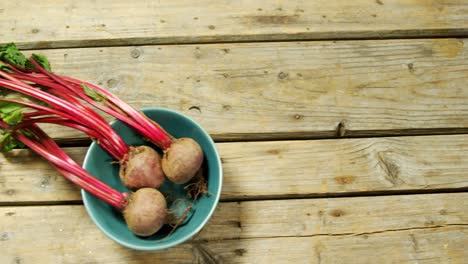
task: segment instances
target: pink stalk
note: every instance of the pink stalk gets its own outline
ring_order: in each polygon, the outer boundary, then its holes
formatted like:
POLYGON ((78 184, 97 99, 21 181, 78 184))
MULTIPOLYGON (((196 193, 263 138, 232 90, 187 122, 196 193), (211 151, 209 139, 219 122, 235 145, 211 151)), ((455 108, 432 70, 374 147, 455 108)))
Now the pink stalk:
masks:
POLYGON ((112 144, 100 135, 95 131, 70 120, 68 120, 58 117, 53 117, 55 116, 50 117, 46 116, 47 117, 31 118, 27 118, 23 117, 23 121, 15 127, 18 129, 29 126, 33 124, 44 123, 55 124, 72 128, 83 132, 89 136, 94 140, 98 141, 98 144, 108 153, 115 158, 122 160, 122 156, 114 149, 112 144))
MULTIPOLYGON (((106 90, 99 87, 90 83, 81 81, 76 79, 64 76, 60 76, 65 80, 78 85, 80 84, 84 84, 93 89, 106 96, 110 102, 119 108, 137 123, 141 124, 141 128, 135 127, 136 130, 147 138, 163 150, 167 150, 171 146, 173 139, 173 137, 157 124, 153 121, 145 116, 140 112, 132 107, 122 100, 106 90)), ((126 122, 126 120, 122 120, 122 122, 126 122)), ((127 124, 131 125, 130 123, 127 124)))
MULTIPOLYGON (((23 122, 17 126, 21 127, 28 126, 35 123, 50 123, 65 126, 79 130, 85 133, 96 140, 103 148, 106 151, 116 159, 121 161, 127 152, 123 152, 117 148, 118 145, 109 141, 106 136, 82 124, 77 116, 73 116, 67 113, 30 102, 28 102, 17 100, 0 98, 0 101, 14 103, 23 105, 33 109, 38 109, 38 111, 26 113, 23 117, 23 122), (40 116, 41 113, 49 114, 55 114, 51 116, 40 116)), ((125 147, 128 151, 128 148, 123 141, 119 137, 119 141, 122 141, 120 145, 125 147)), ((113 130, 109 130, 110 134, 113 130)))
POLYGON ((73 113, 73 115, 79 114, 83 116, 84 121, 88 123, 95 123, 99 124, 98 128, 104 132, 107 128, 107 123, 103 122, 103 118, 91 111, 86 111, 80 107, 75 107, 72 103, 67 101, 63 99, 42 91, 27 84, 18 80, 10 79, 12 77, 5 73, 0 71, 0 76, 11 80, 0 79, 0 85, 6 88, 32 97, 42 101, 52 106, 52 107, 67 113, 73 113), (101 123, 106 123, 104 125, 101 123))
MULTIPOLYGON (((110 92, 93 84, 65 76, 57 75, 46 70, 32 58, 28 59, 35 67, 34 73, 27 72, 17 73, 14 75, 23 81, 32 82, 34 86, 45 87, 49 93, 65 98, 75 97, 77 101, 83 101, 118 119, 133 128, 140 134, 163 150, 164 154, 161 160, 161 167, 166 177, 175 183, 180 184, 187 183, 201 167, 204 158, 203 151, 198 143, 191 138, 183 138, 175 139, 155 122, 147 117, 145 114, 137 110, 110 92)), ((61 108, 59 104, 56 108, 61 108)))
MULTIPOLYGON (((0 86, 22 93, 42 101, 50 105, 52 107, 47 107, 32 103, 12 100, 9 102, 15 102, 42 111, 48 111, 51 113, 73 120, 76 122, 92 128, 99 134, 102 135, 98 138, 106 138, 116 149, 120 156, 116 159, 121 159, 129 151, 128 147, 113 129, 103 118, 93 111, 88 110, 82 103, 74 104, 61 98, 42 91, 12 77, 5 73, 0 71, 0 75, 6 79, 0 79, 0 86)), ((73 97, 72 102, 78 101, 73 97)), ((5 98, 1 100, 7 101, 5 98)))
MULTIPOLYGON (((141 124, 136 122, 125 114, 117 107, 106 101, 101 102, 97 102, 90 98, 83 90, 81 86, 74 84, 68 82, 66 87, 51 81, 48 78, 48 76, 41 74, 34 74, 34 76, 22 73, 13 74, 13 76, 26 81, 30 81, 43 86, 50 89, 50 92, 60 96, 63 94, 70 93, 70 92, 79 98, 85 101, 89 104, 98 109, 120 120, 139 131, 147 131, 141 124), (74 86, 70 87, 69 85, 74 86)), ((147 135, 150 132, 146 132, 147 135)))
MULTIPOLYGON (((24 78, 24 72, 11 75, 5 72, 0 72, 0 86, 23 94, 48 104, 47 106, 20 100, 9 100, 8 102, 22 105, 37 111, 36 113, 24 115, 23 113, 14 112, 7 116, 12 122, 16 121, 15 127, 19 128, 39 123, 50 123, 74 128, 86 133, 109 154, 119 161, 120 165, 119 175, 125 186, 133 190, 146 187, 157 188, 164 182, 164 174, 161 164, 161 159, 158 153, 147 146, 129 147, 111 126, 85 102, 75 95, 75 91, 67 84, 56 76, 49 77, 43 74, 35 81, 30 78, 24 78)), ((28 77, 35 77, 38 73, 30 73, 28 77)), ((79 91, 88 92, 88 90, 79 89, 79 91)), ((8 101, 0 97, 0 101, 8 101)), ((37 64, 38 69, 43 69, 37 64)))
POLYGON ((18 73, 16 76, 24 80, 35 82, 56 90, 64 91, 64 89, 92 105, 97 108, 118 119, 132 127, 159 147, 164 150, 166 150, 170 147, 173 140, 173 137, 153 121, 137 110, 116 96, 106 90, 92 84, 68 77, 64 76, 59 76, 45 70, 36 62, 32 58, 30 61, 43 76, 39 76, 39 74, 31 74, 27 75, 18 73), (104 101, 105 105, 99 104, 93 100, 85 93, 81 87, 82 83, 106 97, 104 101), (48 80, 42 77, 44 76, 50 77, 48 80))
MULTIPOLYGON (((74 161, 64 152, 60 148, 55 142, 51 139, 38 127, 33 124, 26 129, 34 134, 38 138, 34 140, 21 133, 21 130, 17 131, 13 131, 13 135, 27 146, 50 162, 63 176, 73 183, 84 189, 117 209, 123 210, 128 202, 127 198, 128 194, 119 192, 97 179, 93 177, 74 161)), ((9 129, 9 126, 0 120, 0 127, 4 129, 9 129)))

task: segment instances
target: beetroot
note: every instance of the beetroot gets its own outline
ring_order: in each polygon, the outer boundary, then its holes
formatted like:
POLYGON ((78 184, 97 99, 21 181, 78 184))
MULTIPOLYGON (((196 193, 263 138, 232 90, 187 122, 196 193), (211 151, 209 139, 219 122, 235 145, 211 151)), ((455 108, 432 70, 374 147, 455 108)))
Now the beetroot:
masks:
POLYGON ((192 179, 193 177, 199 170, 203 161, 203 153, 201 147, 193 139, 189 138, 180 138, 173 141, 170 148, 166 151, 163 157, 162 162, 162 167, 165 174, 169 180, 177 184, 182 184, 186 183, 192 179))
POLYGON ((122 181, 129 189, 134 190, 146 187, 157 188, 164 182, 164 175, 161 168, 161 160, 159 155, 153 148, 146 146, 141 146, 137 147, 131 147, 128 156, 128 160, 121 163, 119 174, 122 181))
POLYGON ((165 220, 167 216, 167 206, 165 198, 158 190, 150 188, 142 188, 131 194, 129 198, 128 205, 123 212, 125 221, 130 230, 137 235, 142 236, 149 236, 155 233, 165 224, 165 220))

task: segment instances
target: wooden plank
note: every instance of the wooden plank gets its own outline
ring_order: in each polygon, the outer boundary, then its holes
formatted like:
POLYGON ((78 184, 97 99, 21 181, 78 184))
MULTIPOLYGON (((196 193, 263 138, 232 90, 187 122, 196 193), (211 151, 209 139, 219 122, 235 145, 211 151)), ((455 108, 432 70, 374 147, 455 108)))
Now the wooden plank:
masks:
MULTIPOLYGON (((216 144, 223 162, 224 180, 222 194, 222 199, 227 200, 252 199, 278 197, 304 197, 365 194, 392 192, 425 192, 441 190, 465 190, 468 186, 468 135, 455 135, 451 136, 433 136, 411 137, 346 139, 327 140, 222 143, 216 144)), ((78 192, 49 166, 26 150, 22 150, 1 157, 0 192, 0 203, 24 202, 29 203, 80 200, 78 192)), ((83 157, 86 148, 73 148, 69 150, 76 158, 83 157)))
POLYGON ((0 5, 0 28, 2 42, 21 42, 24 48, 44 48, 176 43, 228 42, 301 39, 342 39, 365 38, 415 37, 468 35, 468 6, 464 0, 422 1, 410 1, 362 0, 349 2, 344 0, 296 1, 268 1, 264 0, 246 1, 168 1, 114 1, 108 0, 100 1, 86 0, 77 2, 72 0, 63 1, 49 0, 45 1, 3 1, 0 5))
POLYGON ((370 193, 390 191, 425 191, 449 188, 453 189, 468 187, 467 161, 468 145, 466 135, 451 136, 372 138, 336 140, 241 143, 220 144, 221 156, 224 161, 223 166, 225 177, 223 192, 223 198, 228 199, 280 196, 288 197, 303 196, 316 196, 336 194, 370 193))
POLYGON ((420 229, 463 225, 468 224, 468 202, 464 202, 468 197, 468 193, 453 193, 451 194, 433 194, 361 197, 278 200, 270 200, 221 203, 209 225, 197 236, 197 240, 218 240, 227 239, 273 237, 325 236, 358 236, 369 234, 412 229, 420 229))
MULTIPOLYGON (((0 203, 7 202, 35 202, 39 203, 46 202, 52 202, 81 201, 81 196, 78 188, 69 182, 43 159, 31 151, 24 149, 9 152, 1 155, 0 162, 0 203)), ((69 154, 73 159, 82 164, 85 148, 64 148, 65 152, 69 154)))
MULTIPOLYGON (((468 133, 468 66, 466 59, 468 52, 468 39, 433 39, 426 40, 344 41, 340 42, 270 43, 212 45, 156 46, 45 50, 41 51, 50 57, 56 72, 80 78, 103 86, 137 107, 162 106, 178 110, 195 119, 217 140, 231 140, 280 139, 366 135, 396 135, 418 133, 468 133)), ((79 134, 58 129, 57 137, 75 137, 79 134)))
POLYGON ((358 236, 344 236, 269 238, 238 240, 213 242, 195 246, 197 260, 201 259, 200 263, 337 263, 354 263, 358 264, 365 263, 432 263, 436 264, 443 263, 455 263, 460 264, 465 263, 468 256, 466 245, 468 241, 468 228, 464 226, 431 229, 409 230, 358 236))
POLYGON ((0 207, 1 214, 0 229, 0 242, 2 246, 1 263, 142 263, 142 261, 149 261, 159 263, 190 263, 191 253, 189 245, 180 246, 169 251, 153 252, 140 252, 123 248, 110 240, 93 225, 83 206, 36 206, 34 207, 0 207))
POLYGON ((404 263, 424 260, 429 263, 459 263, 468 256, 468 251, 464 245, 468 242, 467 214, 468 204, 464 202, 468 194, 445 194, 375 197, 243 202, 239 203, 222 203, 208 225, 196 239, 175 248, 159 252, 137 252, 120 247, 108 239, 93 225, 82 206, 0 207, 0 241, 3 253, 0 257, 2 264, 17 261, 40 263, 62 262, 73 263, 116 263, 146 261, 166 263, 285 263, 293 262, 306 263, 383 263, 404 263), (236 221, 242 223, 237 227, 236 221))

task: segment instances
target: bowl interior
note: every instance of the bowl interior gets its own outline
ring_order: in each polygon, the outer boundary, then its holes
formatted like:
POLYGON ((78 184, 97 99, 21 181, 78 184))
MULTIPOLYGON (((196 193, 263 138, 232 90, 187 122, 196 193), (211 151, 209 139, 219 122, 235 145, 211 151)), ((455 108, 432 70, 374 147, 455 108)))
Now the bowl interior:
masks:
MULTIPOLYGON (((116 242, 127 247, 140 250, 156 250, 171 247, 184 242, 200 231, 212 214, 219 200, 222 182, 222 172, 220 159, 212 139, 201 127, 192 120, 185 116, 172 110, 161 108, 149 108, 141 110, 150 118, 155 121, 176 138, 185 137, 191 137, 199 143, 204 151, 208 185, 208 194, 203 196, 196 201, 187 199, 182 185, 171 184, 167 179, 159 190, 164 193, 171 193, 172 197, 168 197, 168 204, 172 204, 173 199, 182 198, 193 205, 189 220, 184 222, 182 226, 178 227, 169 237, 165 236, 171 231, 170 227, 165 227, 154 235, 149 237, 140 237, 133 234, 127 227, 121 213, 99 199, 85 191, 81 191, 84 204, 89 215, 94 222, 103 233, 116 242)), ((103 181, 112 187, 122 192, 130 191, 121 183, 118 172, 118 164, 112 164, 113 159, 97 143, 92 143, 86 154, 83 166, 90 174, 103 181)), ((128 145, 149 145, 136 132, 120 121, 113 121, 111 124, 128 145)))

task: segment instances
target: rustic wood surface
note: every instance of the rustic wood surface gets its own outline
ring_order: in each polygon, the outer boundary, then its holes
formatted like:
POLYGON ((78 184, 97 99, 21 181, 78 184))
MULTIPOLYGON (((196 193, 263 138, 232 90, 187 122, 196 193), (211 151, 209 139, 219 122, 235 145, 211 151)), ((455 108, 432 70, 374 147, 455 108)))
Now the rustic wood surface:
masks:
MULTIPOLYGON (((253 140, 348 136, 454 133, 468 132, 468 66, 466 62, 468 55, 467 39, 432 39, 426 40, 347 41, 337 42, 302 42, 192 45, 95 48, 46 50, 40 51, 50 58, 56 72, 76 77, 104 86, 137 107, 162 106, 178 110, 189 115, 197 121, 217 140, 253 140)), ((77 132, 66 133, 61 127, 57 136, 68 137, 77 137, 77 132)))
POLYGON ((149 44, 174 43, 225 42, 303 39, 331 39, 448 36, 467 34, 468 10, 465 0, 419 0, 405 1, 383 0, 360 0, 356 1, 336 0, 302 1, 269 1, 265 0, 243 1, 214 1, 210 0, 194 1, 172 1, 168 0, 154 1, 139 0, 135 1, 113 0, 96 1, 92 0, 75 1, 43 0, 39 1, 3 1, 0 5, 0 31, 2 35, 1 42, 13 41, 22 43, 24 48, 43 48, 149 44))
POLYGON ((139 263, 143 261, 160 261, 164 263, 201 263, 283 263, 292 261, 300 263, 381 263, 390 260, 407 263, 423 260, 427 263, 448 260, 452 263, 462 263, 468 256, 468 251, 464 245, 468 242, 467 193, 455 194, 442 194, 318 199, 240 202, 222 203, 206 228, 190 242, 178 247, 160 252, 140 253, 120 247, 104 237, 91 222, 82 206, 1 207, 0 214, 3 218, 0 234, 0 244, 7 253, 0 256, 2 264, 18 261, 41 263, 59 262, 76 263, 104 262, 121 263, 139 263))
MULTIPOLYGON (((223 163, 224 180, 222 200, 209 223, 194 239, 168 250, 144 252, 127 249, 111 241, 93 224, 82 205, 79 191, 51 168, 44 160, 25 148, 0 156, 0 263, 320 263, 466 263, 468 256, 468 66, 468 2, 461 0, 401 0, 237 1, 151 1, 39 0, 35 1, 1 1, 0 6, 0 43, 15 42, 22 48, 48 55, 56 73, 73 76, 101 85, 136 107, 161 106, 178 110, 200 123, 216 141, 223 163)), ((75 160, 82 162, 90 140, 80 133, 47 125, 48 130, 75 160)))
MULTIPOLYGON (((236 200, 280 197, 284 198, 338 195, 407 192, 425 192, 450 189, 455 190, 468 190, 468 134, 447 136, 401 137, 326 140, 304 141, 289 141, 218 143, 217 147, 223 160, 224 181, 222 193, 222 200, 236 200)), ((82 200, 78 190, 35 154, 27 150, 19 150, 0 157, 3 172, 0 176, 0 204, 21 202, 26 203, 38 203, 76 201, 82 200)), ((84 155, 86 148, 67 148, 67 152, 79 162, 84 155)))

